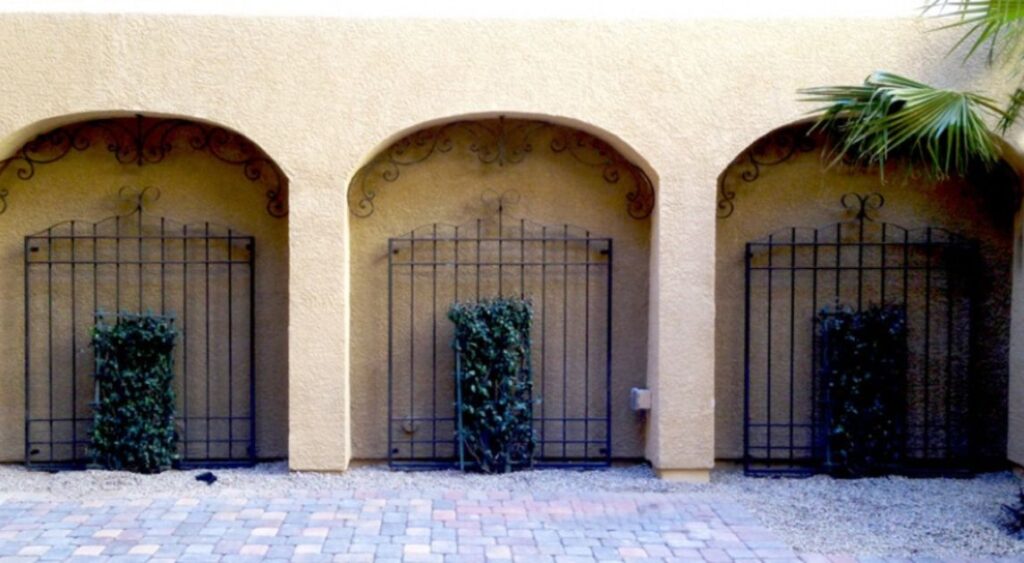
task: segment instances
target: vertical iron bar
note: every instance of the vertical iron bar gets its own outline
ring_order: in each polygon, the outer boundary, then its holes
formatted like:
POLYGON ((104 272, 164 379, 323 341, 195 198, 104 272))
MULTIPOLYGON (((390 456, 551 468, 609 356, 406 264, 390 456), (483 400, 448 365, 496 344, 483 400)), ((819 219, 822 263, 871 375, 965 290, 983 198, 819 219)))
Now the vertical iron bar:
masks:
POLYGON ((161 315, 166 315, 166 234, 165 230, 166 226, 166 219, 162 217, 160 219, 160 269, 161 273, 160 284, 161 306, 161 315))
POLYGON ((71 317, 71 347, 70 351, 71 371, 71 396, 72 400, 71 415, 72 436, 71 445, 71 462, 78 461, 78 439, 77 424, 78 420, 77 405, 77 364, 76 359, 77 337, 76 266, 76 236, 75 221, 70 221, 71 269, 71 293, 70 297, 71 317))
POLYGON ((810 375, 811 383, 811 431, 812 449, 811 458, 823 457, 825 446, 820 436, 826 435, 818 410, 820 402, 818 384, 819 376, 818 357, 820 344, 818 338, 818 285, 819 257, 819 230, 815 228, 813 232, 812 257, 812 293, 811 297, 812 323, 812 340, 811 371, 810 375))
POLYGON ((796 229, 791 227, 790 264, 790 288, 789 349, 789 443, 791 464, 794 457, 794 436, 795 430, 794 426, 795 380, 795 312, 796 304, 795 300, 796 294, 795 290, 796 282, 796 229))
POLYGON ((836 268, 835 273, 836 282, 835 287, 835 305, 838 306, 840 302, 841 288, 841 279, 842 263, 841 259, 842 249, 842 224, 838 223, 836 226, 836 255, 835 264, 836 268))
POLYGON ((548 241, 547 226, 543 226, 542 228, 541 293, 541 343, 542 341, 540 366, 541 378, 541 424, 540 432, 541 458, 545 456, 547 439, 546 434, 546 387, 547 383, 546 372, 546 349, 547 345, 546 334, 546 292, 547 270, 548 266, 547 259, 547 247, 548 241))
POLYGON ((144 310, 143 281, 143 271, 144 267, 143 252, 143 224, 141 202, 137 214, 137 247, 138 269, 137 275, 138 291, 138 308, 137 312, 141 314, 144 310))
POLYGON ((562 457, 565 458, 567 453, 567 443, 568 435, 567 430, 568 422, 567 399, 568 365, 568 350, 567 346, 568 328, 568 309, 567 305, 568 299, 568 224, 563 224, 563 315, 562 370, 562 377, 563 381, 562 392, 562 457))
POLYGON ((227 273, 228 293, 227 297, 228 315, 228 333, 227 337, 228 355, 228 453, 229 459, 234 459, 235 444, 233 436, 234 419, 233 402, 233 350, 234 346, 233 335, 233 244, 232 229, 228 228, 227 233, 227 273))
POLYGON ((182 364, 183 408, 182 424, 183 428, 183 460, 187 461, 189 457, 189 447, 191 439, 188 430, 190 415, 188 407, 189 398, 188 391, 188 344, 189 340, 187 328, 188 318, 188 266, 189 262, 188 247, 188 225, 182 225, 182 262, 183 266, 182 287, 183 310, 181 326, 183 357, 182 364))
POLYGON ((952 412, 951 407, 951 389, 953 381, 953 324, 954 320, 953 309, 953 293, 952 288, 955 274, 952 270, 948 255, 949 249, 948 245, 943 248, 943 260, 946 276, 946 284, 945 288, 947 316, 946 321, 946 356, 945 360, 946 372, 944 387, 945 394, 944 398, 945 414, 944 418, 945 440, 946 444, 945 457, 948 461, 952 458, 951 421, 952 412))
POLYGON ((930 308, 931 304, 932 234, 932 228, 928 226, 926 230, 925 265, 925 296, 924 325, 924 431, 923 456, 926 461, 929 457, 931 421, 930 389, 931 381, 930 374, 931 366, 930 349, 931 325, 930 308))
POLYGON ((525 229, 525 219, 520 219, 520 296, 521 299, 525 299, 525 264, 526 260, 525 253, 525 240, 526 236, 525 229))
POLYGON ((476 268, 476 299, 479 300, 481 296, 481 265, 482 261, 481 256, 481 247, 482 243, 481 234, 481 218, 476 220, 476 268))
MULTIPOLYGON (((910 251, 909 230, 903 229, 903 265, 902 294, 903 305, 909 317, 910 312, 909 291, 910 251)), ((904 432, 902 445, 904 458, 908 457, 910 445, 910 434, 909 430, 910 426, 911 408, 907 408, 903 414, 904 422, 903 427, 908 430, 904 432)), ((910 390, 909 380, 906 388, 903 393, 909 394, 910 390)), ((909 397, 904 397, 905 401, 909 402, 909 397)))
POLYGON ((880 247, 881 256, 880 259, 880 305, 884 307, 886 299, 886 278, 887 256, 887 223, 882 223, 881 227, 882 231, 882 241, 880 247))
POLYGON ((767 279, 766 344, 766 457, 769 463, 773 461, 772 452, 772 337, 772 320, 773 284, 774 271, 773 266, 774 244, 774 235, 769 235, 768 240, 769 245, 767 279))
POLYGON ((205 397, 204 401, 206 413, 205 427, 206 431, 206 459, 210 460, 211 434, 211 408, 210 404, 211 398, 210 387, 211 383, 210 372, 210 270, 210 242, 209 223, 206 221, 204 229, 204 268, 205 286, 204 290, 205 308, 205 328, 204 332, 205 346, 205 397))
POLYGON ((858 236, 857 249, 858 253, 857 280, 857 309, 859 313, 862 310, 863 306, 863 263, 864 241, 864 228, 866 217, 862 212, 858 222, 858 236))
POLYGON ((499 202, 498 215, 498 230, 497 234, 498 254, 498 288, 497 297, 502 297, 503 293, 503 241, 504 237, 503 224, 503 202, 499 202))
MULTIPOLYGON (((458 350, 455 351, 456 373, 456 388, 457 398, 456 407, 457 423, 456 443, 452 444, 457 448, 459 457, 460 470, 464 470, 464 452, 461 446, 461 433, 462 429, 461 424, 462 419, 461 412, 461 363, 458 350)), ((459 286, 460 282, 459 267, 460 251, 459 247, 460 239, 460 226, 454 226, 454 302, 459 303, 459 286)))
POLYGON ((53 247, 52 228, 47 228, 47 293, 48 339, 47 350, 48 372, 48 400, 49 422, 49 437, 50 463, 54 463, 54 442, 53 373, 53 291, 52 281, 53 277, 53 247))
POLYGON ((120 272, 121 266, 121 216, 115 217, 115 237, 114 241, 115 249, 115 318, 119 321, 122 310, 120 298, 121 280, 120 272))
POLYGON ((751 420, 750 403, 750 389, 751 385, 750 370, 751 299, 751 262, 752 250, 749 242, 745 246, 744 260, 745 264, 744 307, 744 345, 743 349, 744 375, 744 392, 743 396, 744 410, 743 440, 744 444, 744 469, 749 472, 751 468, 752 460, 750 441, 751 420))
POLYGON ((589 393, 590 335, 590 265, 591 261, 590 246, 590 232, 585 230, 586 242, 586 247, 584 273, 585 273, 584 342, 584 413, 583 454, 584 460, 589 460, 590 437, 589 428, 589 405, 590 397, 589 393))
MULTIPOLYGON (((409 252, 409 369, 409 415, 410 427, 415 433, 416 429, 416 307, 416 230, 410 233, 409 252)), ((409 435, 409 453, 411 458, 416 458, 416 437, 413 433, 409 435)))
POLYGON ((394 245, 394 239, 388 239, 388 287, 387 291, 388 313, 388 330, 387 339, 388 355, 387 362, 388 378, 387 382, 388 390, 388 456, 389 464, 394 465, 395 461, 393 437, 394 433, 394 357, 394 321, 394 316, 393 312, 394 306, 393 294, 394 276, 394 255, 396 251, 394 245))
POLYGON ((605 462, 610 464, 612 453, 612 429, 611 420, 612 404, 611 400, 612 386, 612 369, 613 355, 612 338, 613 304, 613 243, 611 238, 607 239, 608 253, 606 264, 607 287, 606 292, 606 366, 605 399, 605 462))
POLYGON ((438 415, 437 402, 437 285, 437 223, 434 222, 432 236, 432 347, 431 351, 432 357, 432 402, 431 411, 432 425, 431 446, 433 459, 437 459, 437 419, 438 415))
POLYGON ((249 409, 248 416, 249 436, 247 453, 250 461, 255 462, 258 454, 257 448, 256 407, 257 394, 256 383, 256 360, 255 356, 256 296, 256 246, 254 237, 249 237, 247 241, 249 246, 249 258, 248 262, 249 278, 249 340, 248 344, 249 360, 249 409))
MULTIPOLYGON (((94 323, 99 309, 98 286, 98 272, 99 268, 98 261, 98 249, 99 241, 97 227, 97 223, 92 223, 92 262, 91 266, 93 277, 92 291, 93 295, 92 319, 94 323)), ((98 391, 98 385, 93 381, 93 395, 95 396, 98 391)), ((95 365, 95 356, 93 362, 95 365)))
POLYGON ((463 426, 461 376, 461 351, 456 340, 455 358, 456 370, 456 413, 458 461, 460 471, 465 471, 466 468, 463 426))
POLYGON ((32 379, 31 374, 32 370, 31 359, 31 324, 30 305, 31 297, 29 280, 30 276, 30 237, 25 237, 23 250, 24 262, 23 272, 24 276, 23 284, 24 296, 23 302, 24 316, 24 357, 25 375, 24 390, 25 412, 25 442, 25 461, 27 465, 32 465, 31 453, 32 449, 31 444, 32 406, 31 395, 32 379))

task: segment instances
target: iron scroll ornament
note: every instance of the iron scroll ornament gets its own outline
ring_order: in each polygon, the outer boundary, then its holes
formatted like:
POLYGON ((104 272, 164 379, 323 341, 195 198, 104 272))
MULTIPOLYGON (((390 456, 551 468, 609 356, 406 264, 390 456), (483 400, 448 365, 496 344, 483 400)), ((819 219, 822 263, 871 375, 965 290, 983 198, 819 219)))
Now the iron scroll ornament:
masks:
MULTIPOLYGON (((160 163, 176 148, 180 147, 205 152, 222 162, 239 167, 247 180, 266 184, 267 213, 277 218, 287 217, 287 178, 281 169, 254 144, 239 134, 220 127, 183 119, 158 119, 137 114, 132 118, 108 118, 91 120, 60 127, 39 135, 26 143, 12 156, 0 162, 0 179, 10 168, 18 180, 27 181, 34 177, 38 166, 54 163, 74 152, 83 152, 95 146, 104 146, 120 164, 135 164, 139 166, 160 163)), ((9 190, 6 186, 0 186, 0 215, 7 210, 9 190)))
POLYGON ((756 141, 731 162, 724 172, 718 178, 717 218, 722 219, 730 217, 735 209, 736 190, 735 182, 752 183, 759 179, 764 168, 779 165, 788 161, 798 154, 810 152, 822 146, 822 139, 820 135, 811 135, 803 128, 782 128, 768 133, 756 141))
POLYGON ((625 177, 633 183, 626 195, 628 215, 636 219, 646 219, 652 214, 655 201, 653 182, 641 168, 628 160, 606 142, 586 132, 540 120, 512 119, 501 116, 491 120, 460 120, 417 131, 394 142, 356 172, 348 188, 349 207, 352 214, 360 218, 370 217, 375 212, 375 200, 379 194, 379 182, 393 183, 399 179, 403 169, 425 162, 437 154, 450 152, 459 147, 474 155, 482 164, 502 166, 519 164, 540 145, 546 144, 553 154, 567 154, 580 163, 600 171, 602 179, 609 184, 619 184, 625 177), (542 142, 542 133, 551 136, 542 142))

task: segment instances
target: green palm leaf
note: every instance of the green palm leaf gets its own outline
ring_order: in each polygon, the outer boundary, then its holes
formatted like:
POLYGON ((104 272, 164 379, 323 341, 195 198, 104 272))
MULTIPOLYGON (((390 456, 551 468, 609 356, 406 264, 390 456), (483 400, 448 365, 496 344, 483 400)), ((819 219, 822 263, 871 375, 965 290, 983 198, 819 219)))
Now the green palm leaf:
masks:
POLYGON ((895 156, 906 157, 909 163, 923 163, 931 176, 938 178, 965 174, 973 166, 981 165, 988 168, 1000 158, 999 147, 987 122, 986 117, 1006 118, 1005 114, 993 100, 975 93, 935 88, 891 73, 875 72, 860 86, 831 86, 801 89, 802 101, 826 104, 814 111, 819 117, 815 127, 828 131, 835 141, 832 151, 833 163, 847 159, 878 167, 884 173, 885 162, 895 156))
MULTIPOLYGON (((1018 65, 1015 71, 1020 76, 1024 70, 1024 23, 1024 0, 929 0, 924 7, 924 13, 933 13, 939 18, 955 20, 937 30, 963 28, 963 34, 950 51, 951 53, 965 44, 971 44, 964 59, 968 59, 987 44, 987 56, 990 63, 999 56, 1009 60, 1015 60, 1018 65)), ((1018 86, 1012 94, 998 125, 1000 132, 1005 133, 1016 121, 1024 104, 1024 86, 1018 86)))
POLYGON ((938 29, 964 28, 964 34, 951 50, 959 48, 963 44, 970 42, 970 47, 965 58, 969 58, 983 46, 988 45, 988 55, 990 60, 996 57, 1001 51, 1021 54, 1024 46, 1024 0, 931 0, 924 6, 925 13, 931 12, 942 18, 949 18, 955 21, 938 29))

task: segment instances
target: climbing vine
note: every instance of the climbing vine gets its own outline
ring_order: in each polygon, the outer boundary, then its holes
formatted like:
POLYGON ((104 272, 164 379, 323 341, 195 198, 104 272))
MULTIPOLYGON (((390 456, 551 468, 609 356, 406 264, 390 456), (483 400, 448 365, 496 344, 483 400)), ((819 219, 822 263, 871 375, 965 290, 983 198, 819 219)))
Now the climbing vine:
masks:
POLYGON ((502 298, 453 304, 448 315, 455 329, 453 346, 457 357, 456 367, 457 395, 456 408, 459 424, 456 436, 460 443, 460 463, 463 469, 467 468, 467 456, 472 467, 485 473, 505 473, 531 465, 536 442, 532 421, 533 412, 530 334, 533 314, 530 302, 522 299, 502 298))

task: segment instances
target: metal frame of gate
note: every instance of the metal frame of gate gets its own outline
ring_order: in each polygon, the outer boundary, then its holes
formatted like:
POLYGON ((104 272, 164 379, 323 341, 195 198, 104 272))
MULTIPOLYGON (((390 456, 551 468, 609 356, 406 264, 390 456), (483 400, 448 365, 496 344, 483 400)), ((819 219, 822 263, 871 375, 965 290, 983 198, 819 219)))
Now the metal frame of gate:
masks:
POLYGON ((66 221, 24 238, 25 340, 25 461, 29 467, 51 469, 83 467, 89 462, 88 448, 94 398, 93 361, 89 332, 98 318, 151 311, 173 318, 179 334, 174 356, 179 466, 219 467, 255 463, 255 239, 231 229, 207 223, 189 225, 146 215, 142 208, 143 199, 157 195, 151 188, 134 194, 137 199, 135 211, 96 222, 66 221))
POLYGON ((907 320, 907 356, 904 434, 900 473, 957 473, 969 467, 972 429, 970 387, 974 286, 979 256, 976 242, 939 228, 906 229, 894 224, 874 221, 869 215, 885 205, 882 195, 845 194, 840 203, 856 213, 855 220, 818 228, 789 228, 745 245, 744 352, 744 468, 749 475, 808 475, 823 471, 827 436, 826 399, 819 367, 819 339, 816 320, 823 307, 846 306, 858 311, 870 304, 902 306, 907 320))
POLYGON ((388 464, 395 469, 430 469, 455 467, 458 463, 454 385, 454 354, 451 347, 452 326, 446 317, 449 304, 460 300, 515 296, 530 299, 534 307, 533 340, 534 408, 534 427, 538 440, 534 465, 541 467, 605 467, 611 462, 612 294, 612 240, 570 225, 548 226, 503 216, 505 206, 515 195, 506 193, 490 202, 497 206, 496 216, 457 226, 434 223, 388 241, 388 464))

